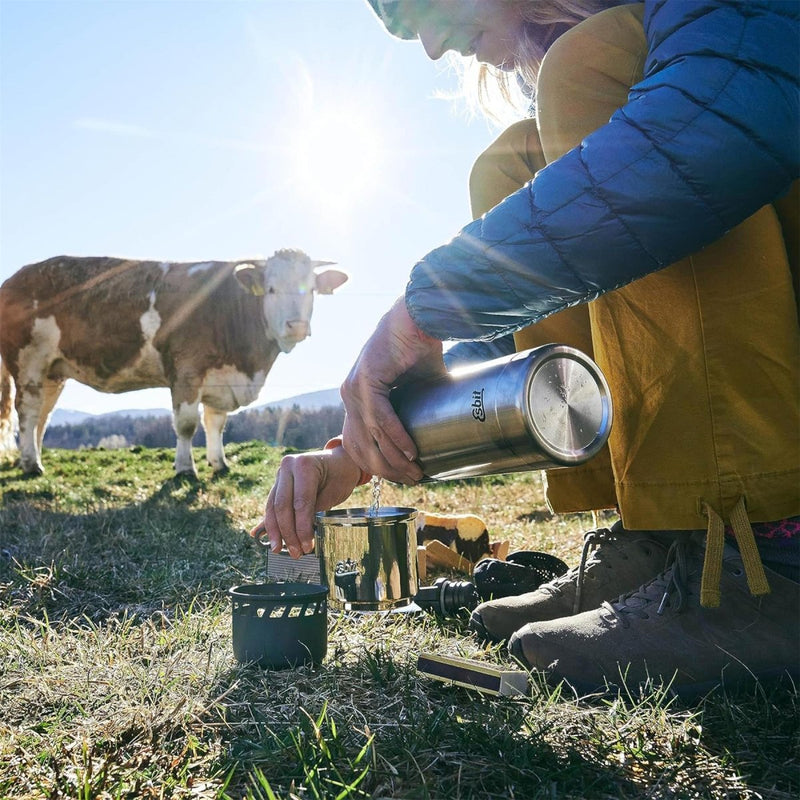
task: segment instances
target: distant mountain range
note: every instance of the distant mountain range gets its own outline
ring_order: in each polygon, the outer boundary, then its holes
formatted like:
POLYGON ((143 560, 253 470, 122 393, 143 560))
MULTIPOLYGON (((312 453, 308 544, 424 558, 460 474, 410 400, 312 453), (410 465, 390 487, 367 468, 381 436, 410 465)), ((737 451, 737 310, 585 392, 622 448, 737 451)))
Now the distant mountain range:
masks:
MULTIPOLYGON (((265 408, 290 408, 297 406, 302 410, 313 410, 328 407, 341 405, 341 401, 338 387, 329 389, 320 390, 266 403, 256 406, 246 407, 250 410, 265 408)), ((93 414, 81 411, 57 408, 53 413, 49 425, 53 426, 66 425, 75 425, 89 418, 93 419, 110 418, 117 416, 138 418, 171 415, 171 410, 162 408, 122 410, 100 414, 93 414)))

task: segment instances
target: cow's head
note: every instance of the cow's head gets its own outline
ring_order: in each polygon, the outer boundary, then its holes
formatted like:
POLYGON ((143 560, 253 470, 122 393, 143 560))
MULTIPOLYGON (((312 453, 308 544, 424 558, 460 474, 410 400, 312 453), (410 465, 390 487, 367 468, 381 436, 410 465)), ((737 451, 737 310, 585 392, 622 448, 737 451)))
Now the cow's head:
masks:
POLYGON ((314 293, 329 294, 347 281, 349 276, 342 271, 323 268, 335 262, 313 261, 303 251, 284 249, 277 252, 265 261, 237 265, 235 273, 237 280, 247 291, 262 298, 264 318, 268 329, 274 336, 282 352, 288 352, 300 341, 311 334, 310 321, 313 308, 314 293))

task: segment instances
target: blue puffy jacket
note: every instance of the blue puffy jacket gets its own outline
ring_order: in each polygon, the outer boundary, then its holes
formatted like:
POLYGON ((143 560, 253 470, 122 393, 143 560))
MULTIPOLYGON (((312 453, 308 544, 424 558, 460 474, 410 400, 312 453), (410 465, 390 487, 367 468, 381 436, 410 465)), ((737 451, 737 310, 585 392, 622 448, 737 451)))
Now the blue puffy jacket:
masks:
POLYGON ((700 250, 786 191, 800 172, 798 68, 800 61, 799 0, 647 0, 643 25, 649 46, 643 80, 630 90, 628 102, 611 120, 480 219, 466 226, 451 242, 431 252, 414 267, 405 293, 410 316, 425 332, 442 340, 488 340, 507 334, 569 306, 584 303, 700 250))

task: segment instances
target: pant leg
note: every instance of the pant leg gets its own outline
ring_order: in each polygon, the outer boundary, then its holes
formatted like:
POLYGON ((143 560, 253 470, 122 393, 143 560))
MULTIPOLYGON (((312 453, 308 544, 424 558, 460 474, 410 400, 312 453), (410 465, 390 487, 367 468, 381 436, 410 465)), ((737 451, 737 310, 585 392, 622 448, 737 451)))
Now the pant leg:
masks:
MULTIPOLYGON (((594 356, 609 381, 616 417, 609 443, 618 505, 626 528, 706 528, 705 504, 727 520, 734 505, 744 496, 750 521, 767 521, 800 513, 800 336, 794 292, 782 231, 773 207, 769 205, 700 253, 589 303, 594 356)), ((557 40, 543 61, 537 95, 542 152, 550 162, 608 119, 612 110, 625 102, 619 88, 637 81, 645 46, 640 24, 640 5, 610 9, 587 20, 557 40)))
MULTIPOLYGON (((575 146, 587 135, 607 121, 614 112, 625 103, 630 86, 641 76, 646 50, 642 24, 642 6, 626 6, 623 13, 598 15, 603 24, 594 24, 589 32, 570 31, 566 36, 570 43, 565 56, 548 53, 542 66, 537 93, 537 120, 524 120, 511 126, 479 158, 472 171, 470 189, 473 216, 478 217, 529 181, 537 171, 575 146), (576 76, 573 69, 582 62, 584 70, 576 76), (576 64, 567 68, 561 65, 565 59, 576 64)), ((607 446, 588 463, 579 467, 551 470, 546 472, 546 495, 550 507, 559 513, 616 507, 617 498, 607 446)), ((516 349, 522 350, 553 342, 571 345, 593 358, 594 354, 588 304, 560 312, 515 334, 516 349)))
MULTIPOLYGON (((478 218, 532 179, 536 172, 546 165, 536 120, 527 118, 510 126, 476 160, 470 176, 470 199, 473 218, 478 218)), ((586 306, 578 306, 558 313, 516 334, 517 351, 555 342, 566 344, 577 348, 591 356, 592 345, 588 310, 586 306)))
MULTIPOLYGON (((470 175, 470 198, 473 217, 478 218, 530 180, 546 164, 535 119, 525 119, 509 127, 477 159, 470 175)), ((546 473, 547 497, 550 507, 559 512, 577 511, 612 507, 616 505, 616 495, 608 450, 606 446, 591 461, 578 467, 551 470, 546 473)), ((520 351, 551 343, 567 344, 591 356, 593 352, 588 307, 584 305, 564 310, 515 334, 516 349, 520 351)))
POLYGON ((796 303, 800 316, 800 180, 795 180, 787 194, 775 200, 774 205, 780 222, 788 259, 791 271, 796 303))

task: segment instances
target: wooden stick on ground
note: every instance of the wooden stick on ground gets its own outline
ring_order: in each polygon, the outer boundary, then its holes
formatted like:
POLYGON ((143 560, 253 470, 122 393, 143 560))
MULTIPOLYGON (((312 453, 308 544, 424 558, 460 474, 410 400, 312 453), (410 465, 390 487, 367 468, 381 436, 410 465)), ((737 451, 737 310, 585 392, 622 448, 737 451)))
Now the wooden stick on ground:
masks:
POLYGON ((451 568, 463 572, 471 574, 474 568, 474 564, 438 540, 430 540, 425 546, 427 559, 429 563, 434 564, 438 566, 451 568))

